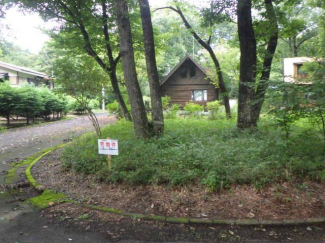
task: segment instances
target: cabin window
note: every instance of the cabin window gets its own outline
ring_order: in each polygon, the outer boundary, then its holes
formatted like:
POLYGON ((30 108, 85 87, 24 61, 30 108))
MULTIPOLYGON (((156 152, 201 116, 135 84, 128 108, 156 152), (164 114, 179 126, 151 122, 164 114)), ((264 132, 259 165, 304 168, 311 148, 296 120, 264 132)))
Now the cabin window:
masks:
POLYGON ((187 74, 187 70, 185 67, 181 69, 180 72, 180 77, 182 78, 186 78, 187 74))
POLYGON ((297 66, 297 74, 305 74, 307 73, 303 70, 302 66, 304 65, 300 64, 295 65, 297 66))
POLYGON ((195 66, 193 65, 191 66, 190 67, 190 78, 195 78, 196 76, 195 66))
POLYGON ((191 99, 194 101, 207 101, 207 90, 192 90, 191 93, 191 99))
POLYGON ((9 76, 8 73, 0 73, 0 82, 8 81, 9 80, 9 76))
POLYGON ((295 72, 295 76, 299 79, 303 78, 307 78, 308 74, 306 71, 305 69, 304 71, 303 64, 294 64, 295 72))

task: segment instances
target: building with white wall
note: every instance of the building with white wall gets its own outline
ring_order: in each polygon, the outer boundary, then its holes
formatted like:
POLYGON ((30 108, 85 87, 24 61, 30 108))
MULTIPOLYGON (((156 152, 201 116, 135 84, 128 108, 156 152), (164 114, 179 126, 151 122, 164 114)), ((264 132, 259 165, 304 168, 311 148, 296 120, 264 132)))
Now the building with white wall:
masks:
POLYGON ((48 89, 53 89, 54 87, 54 82, 52 81, 51 80, 49 76, 44 73, 39 72, 28 68, 18 66, 0 61, 0 79, 3 80, 8 80, 10 84, 14 87, 21 86, 25 84, 34 84, 37 88, 40 84, 44 84, 50 88, 48 89))
POLYGON ((307 78, 308 74, 302 70, 302 67, 304 63, 309 62, 315 62, 316 60, 315 58, 305 57, 295 57, 293 58, 284 58, 283 63, 283 76, 284 82, 294 83, 295 82, 303 82, 303 80, 307 78))

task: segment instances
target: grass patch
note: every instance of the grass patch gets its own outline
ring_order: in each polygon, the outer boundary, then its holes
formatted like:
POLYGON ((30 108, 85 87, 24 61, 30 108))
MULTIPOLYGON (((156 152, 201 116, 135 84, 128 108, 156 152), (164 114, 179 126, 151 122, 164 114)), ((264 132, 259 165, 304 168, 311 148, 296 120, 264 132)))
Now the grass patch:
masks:
POLYGON ((240 132, 235 129, 235 120, 220 120, 212 121, 205 119, 175 119, 166 121, 165 132, 163 137, 157 139, 143 140, 135 139, 132 124, 123 120, 103 130, 103 138, 108 137, 119 140, 119 156, 113 156, 111 170, 107 169, 106 155, 98 155, 97 139, 95 135, 89 134, 73 141, 69 146, 65 147, 62 156, 64 167, 85 174, 92 173, 97 175, 99 179, 114 183, 141 184, 154 184, 183 185, 197 183, 203 184, 211 190, 228 188, 234 184, 254 184, 257 188, 273 182, 307 179, 317 181, 325 180, 325 167, 324 163, 325 149, 325 144, 320 134, 308 125, 301 122, 295 126, 289 138, 285 138, 281 131, 270 124, 266 119, 259 123, 259 131, 246 131, 240 132))
POLYGON ((3 126, 0 126, 0 134, 5 132, 6 130, 7 132, 7 127, 3 126))

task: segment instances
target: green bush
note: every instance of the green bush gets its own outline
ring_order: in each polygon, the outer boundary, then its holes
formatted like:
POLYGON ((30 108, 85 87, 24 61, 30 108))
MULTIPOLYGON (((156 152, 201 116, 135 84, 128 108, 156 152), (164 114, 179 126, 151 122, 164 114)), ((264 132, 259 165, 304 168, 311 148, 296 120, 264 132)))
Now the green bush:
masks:
POLYGON ((50 91, 46 87, 42 87, 36 88, 34 86, 28 85, 21 87, 15 88, 11 87, 8 82, 3 82, 5 83, 0 83, 0 115, 6 118, 9 125, 11 115, 17 115, 22 116, 27 118, 27 123, 29 123, 30 119, 34 119, 36 117, 43 117, 46 119, 52 114, 56 113, 57 116, 62 116, 67 110, 67 101, 64 96, 59 97, 50 91))
POLYGON ((211 102, 207 102, 207 109, 209 112, 209 119, 212 120, 216 120, 217 118, 217 113, 219 112, 220 108, 220 102, 217 100, 211 102))
POLYGON ((171 97, 167 96, 163 96, 165 97, 162 97, 162 102, 163 110, 165 111, 169 109, 171 102, 170 104, 171 100, 171 97))
POLYGON ((27 124, 29 124, 31 118, 34 119, 36 115, 40 115, 41 113, 44 109, 44 105, 42 101, 42 98, 38 92, 35 88, 29 85, 19 88, 19 96, 20 98, 17 107, 18 114, 27 118, 27 124))
POLYGON ((167 119, 176 119, 177 117, 177 113, 180 109, 180 105, 176 104, 173 104, 171 107, 171 108, 164 112, 164 117, 167 119))
POLYGON ((117 101, 115 99, 113 103, 111 103, 107 104, 106 107, 106 108, 110 114, 116 114, 120 113, 120 107, 117 101))
POLYGON ((198 116, 200 112, 204 110, 203 106, 202 106, 198 104, 196 104, 191 101, 185 104, 187 105, 184 106, 184 110, 188 112, 190 115, 191 116, 198 116))
POLYGON ((110 137, 119 140, 119 155, 112 158, 112 168, 108 171, 105 155, 98 155, 96 135, 89 135, 77 139, 63 151, 62 157, 65 168, 82 173, 94 173, 102 180, 115 183, 140 184, 149 184, 186 185, 196 183, 204 185, 211 190, 228 188, 235 184, 250 184, 260 187, 274 182, 296 180, 308 180, 320 181, 325 180, 324 149, 325 143, 316 132, 307 132, 313 127, 308 127, 308 122, 301 127, 298 123, 292 131, 292 135, 288 139, 282 138, 280 129, 274 129, 269 121, 262 120, 256 133, 234 130, 235 120, 223 120, 213 121, 205 119, 174 119, 165 122, 165 136, 148 140, 140 140, 135 138, 131 122, 122 121, 103 130, 103 137, 110 137))
MULTIPOLYGON (((121 109, 117 101, 115 99, 113 103, 106 104, 106 108, 110 114, 116 115, 119 118, 123 118, 123 114, 121 109)), ((129 104, 126 104, 128 110, 131 111, 131 108, 129 104)))
POLYGON ((20 99, 19 93, 17 92, 18 90, 10 86, 9 82, 3 82, 5 83, 0 83, 0 116, 6 117, 8 126, 10 123, 10 116, 17 110, 20 99))
POLYGON ((2 133, 6 131, 8 129, 6 127, 2 126, 0 126, 0 133, 2 133))
POLYGON ((100 104, 98 100, 96 99, 91 99, 88 104, 88 106, 91 110, 98 109, 100 108, 100 104))

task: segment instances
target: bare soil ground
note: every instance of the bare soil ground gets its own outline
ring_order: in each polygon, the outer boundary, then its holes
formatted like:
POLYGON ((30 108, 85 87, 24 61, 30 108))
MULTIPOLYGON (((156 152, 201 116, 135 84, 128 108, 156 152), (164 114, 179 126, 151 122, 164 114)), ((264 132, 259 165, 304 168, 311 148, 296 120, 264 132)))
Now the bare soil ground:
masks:
POLYGON ((289 219, 301 219, 325 217, 325 183, 308 182, 308 181, 291 184, 287 182, 277 184, 258 190, 251 186, 242 185, 232 187, 229 191, 215 192, 210 192, 201 186, 197 185, 175 188, 169 188, 163 185, 159 186, 154 185, 140 186, 116 185, 100 182, 93 176, 79 176, 69 171, 62 170, 60 158, 60 149, 42 159, 33 169, 33 174, 36 179, 47 188, 53 189, 69 195, 74 199, 83 201, 89 204, 114 208, 129 212, 167 216, 194 218, 233 219, 270 219, 274 220, 289 219))
POLYGON ((43 217, 51 223, 64 225, 68 228, 78 228, 87 234, 97 232, 99 233, 110 242, 132 242, 136 243, 155 242, 167 242, 171 243, 192 242, 251 242, 260 243, 297 242, 312 243, 325 242, 324 227, 319 225, 311 226, 289 227, 262 227, 258 226, 254 227, 224 226, 193 225, 173 224, 161 222, 147 221, 138 219, 136 220, 118 215, 114 214, 101 212, 82 207, 69 203, 64 203, 48 208, 43 211, 43 217))

